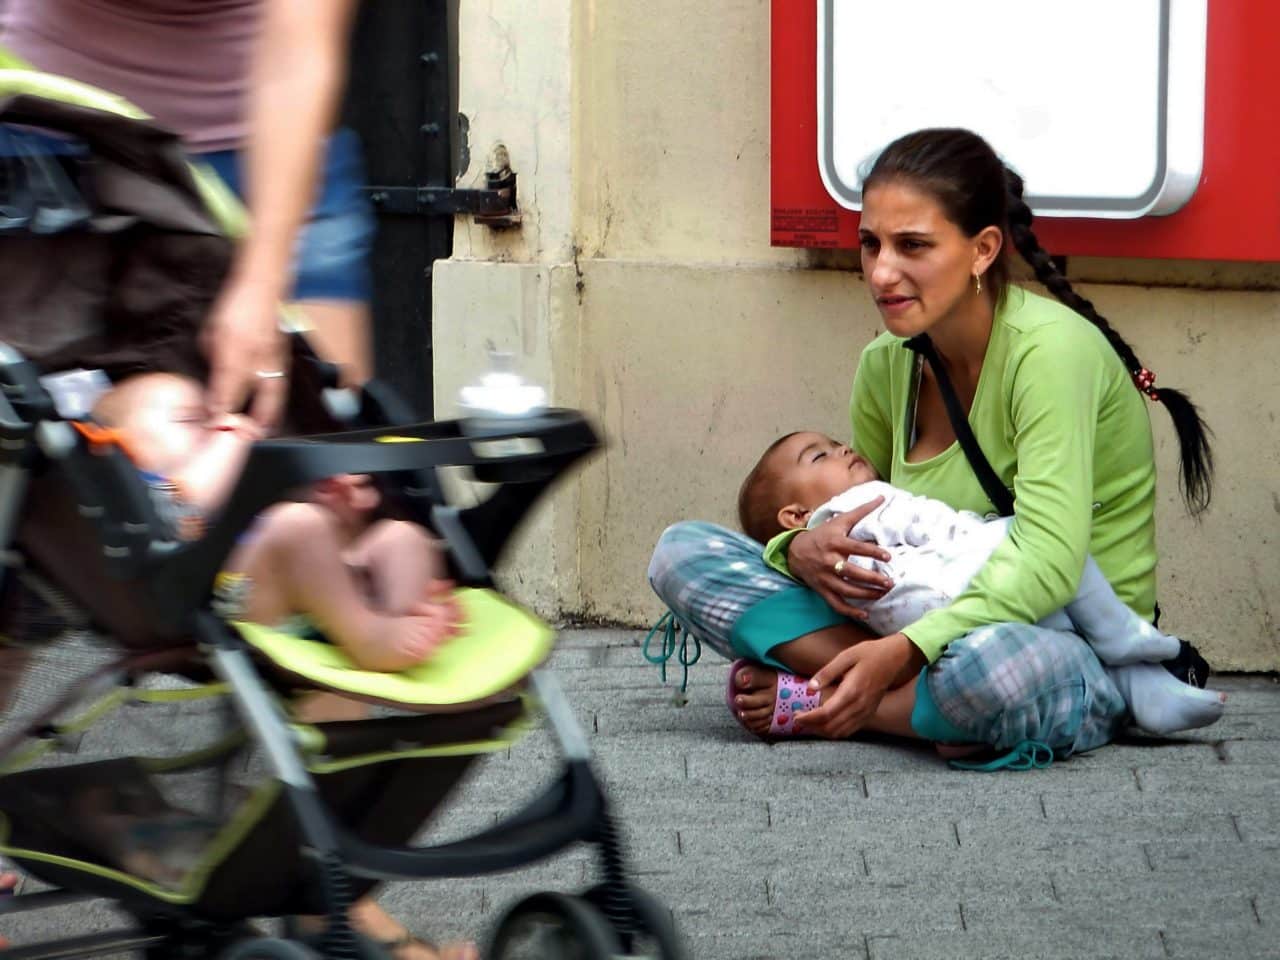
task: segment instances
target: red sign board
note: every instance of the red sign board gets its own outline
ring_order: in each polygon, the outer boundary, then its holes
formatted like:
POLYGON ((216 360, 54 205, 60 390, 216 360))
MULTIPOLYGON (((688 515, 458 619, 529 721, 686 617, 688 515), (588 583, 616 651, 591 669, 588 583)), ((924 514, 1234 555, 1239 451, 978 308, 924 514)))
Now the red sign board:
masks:
MULTIPOLYGON (((1199 187, 1186 205, 1171 215, 1122 220, 1039 218, 1036 232, 1051 253, 1072 255, 1223 260, 1280 260, 1280 79, 1280 4, 1274 0, 1211 0, 1208 5, 1204 161, 1199 187)), ((771 238, 775 246, 856 248, 858 214, 840 206, 826 191, 818 166, 817 69, 818 4, 812 0, 772 0, 772 205, 771 238)), ((865 95, 875 98, 874 84, 865 95)))

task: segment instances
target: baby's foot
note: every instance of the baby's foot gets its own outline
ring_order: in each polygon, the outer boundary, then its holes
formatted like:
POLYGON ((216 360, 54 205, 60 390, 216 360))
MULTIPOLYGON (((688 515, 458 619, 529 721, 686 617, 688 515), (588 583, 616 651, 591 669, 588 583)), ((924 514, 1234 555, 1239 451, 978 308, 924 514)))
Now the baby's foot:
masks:
POLYGON ((442 618, 445 624, 445 637, 456 635, 465 621, 461 606, 453 589, 454 585, 452 581, 437 580, 429 583, 423 594, 423 600, 407 611, 408 615, 435 618, 442 618))
MULTIPOLYGON (((778 696, 779 671, 757 664, 739 664, 730 680, 733 690, 729 698, 729 705, 738 721, 749 731, 761 737, 788 736, 792 731, 784 727, 774 730, 773 725, 778 696)), ((781 722, 789 724, 798 713, 784 710, 781 714, 781 722)), ((807 684, 807 678, 796 677, 796 682, 801 685, 807 684)), ((810 709, 820 701, 816 700, 806 708, 810 709)), ((806 692, 803 697, 815 697, 806 692)), ((794 685, 789 685, 790 690, 794 690, 794 685)))
POLYGON ((1207 726, 1220 718, 1227 698, 1225 693, 1200 688, 1181 682, 1160 665, 1143 663, 1111 668, 1107 671, 1127 703, 1136 725, 1147 732, 1163 735, 1207 726))
POLYGON ((416 665, 430 656, 451 635, 453 624, 446 608, 437 605, 421 608, 412 615, 402 618, 398 640, 398 649, 416 665))
POLYGON ((420 615, 392 616, 376 616, 374 628, 370 631, 363 654, 352 657, 362 669, 383 672, 396 672, 408 669, 426 660, 449 636, 453 627, 443 608, 435 604, 420 615))

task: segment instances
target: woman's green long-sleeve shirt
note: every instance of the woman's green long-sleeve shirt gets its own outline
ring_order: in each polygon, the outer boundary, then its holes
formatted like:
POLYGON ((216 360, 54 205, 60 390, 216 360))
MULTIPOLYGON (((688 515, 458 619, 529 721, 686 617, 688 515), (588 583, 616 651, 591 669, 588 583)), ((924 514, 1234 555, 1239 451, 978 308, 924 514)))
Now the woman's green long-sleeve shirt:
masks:
MULTIPOLYGON (((933 662, 950 642, 984 625, 1003 622, 1033 623, 1065 605, 1075 595, 1086 555, 1092 554, 1121 599, 1145 619, 1154 613, 1156 556, 1154 522, 1155 473, 1151 429, 1145 401, 1104 336, 1086 320, 1059 303, 1011 286, 997 311, 968 422, 995 472, 1015 492, 1015 516, 1009 536, 952 605, 929 613, 904 632, 933 662)), ((883 334, 864 349, 855 378, 851 403, 853 445, 893 485, 984 515, 995 511, 957 442, 928 461, 907 463, 917 382, 916 355, 904 347, 902 339, 883 334)), ((785 571, 786 540, 780 537, 770 544, 769 561, 785 571)))

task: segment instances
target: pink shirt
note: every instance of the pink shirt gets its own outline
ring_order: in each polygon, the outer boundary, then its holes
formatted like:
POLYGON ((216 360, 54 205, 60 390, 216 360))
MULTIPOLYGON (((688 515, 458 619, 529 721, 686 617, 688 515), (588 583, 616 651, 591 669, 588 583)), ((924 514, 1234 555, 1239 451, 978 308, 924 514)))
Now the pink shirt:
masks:
POLYGON ((246 133, 245 102, 251 44, 256 34, 263 0, 0 0, 3 22, 0 43, 42 71, 68 76, 122 96, 180 135, 192 153, 240 147, 246 133))

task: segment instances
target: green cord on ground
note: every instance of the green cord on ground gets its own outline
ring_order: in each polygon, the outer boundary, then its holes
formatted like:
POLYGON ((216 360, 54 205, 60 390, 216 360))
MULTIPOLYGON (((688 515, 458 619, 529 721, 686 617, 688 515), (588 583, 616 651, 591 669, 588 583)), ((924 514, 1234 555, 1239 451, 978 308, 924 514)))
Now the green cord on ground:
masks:
POLYGON ((667 678, 666 668, 669 661, 674 655, 682 667, 682 677, 679 691, 682 695, 687 691, 688 669, 701 658, 701 645, 698 639, 679 623, 672 612, 668 610, 649 631, 642 645, 642 652, 645 660, 659 667, 662 681, 665 685, 667 678), (661 636, 661 651, 657 653, 651 652, 651 644, 656 636, 661 636), (677 643, 677 633, 682 635, 677 643))

